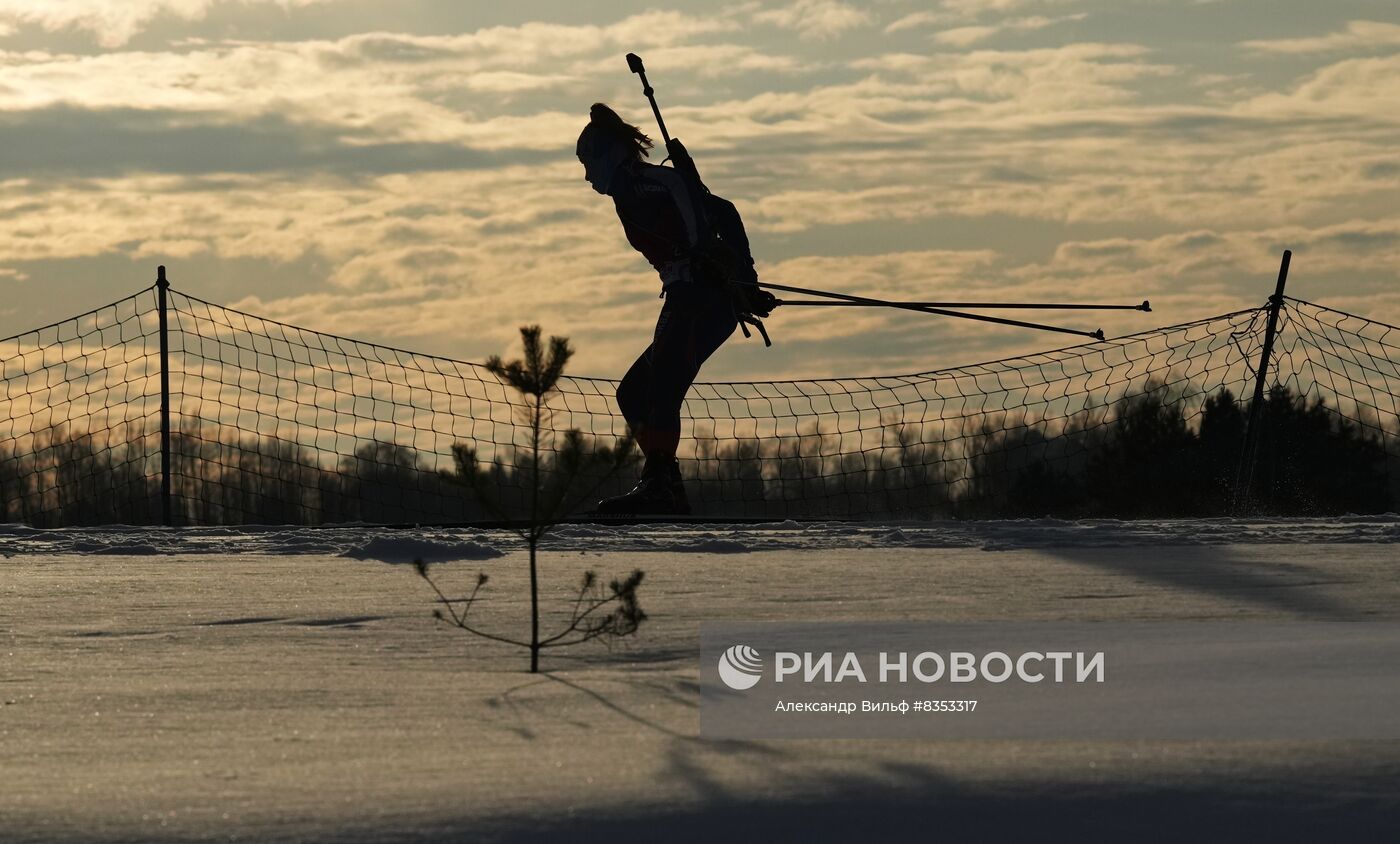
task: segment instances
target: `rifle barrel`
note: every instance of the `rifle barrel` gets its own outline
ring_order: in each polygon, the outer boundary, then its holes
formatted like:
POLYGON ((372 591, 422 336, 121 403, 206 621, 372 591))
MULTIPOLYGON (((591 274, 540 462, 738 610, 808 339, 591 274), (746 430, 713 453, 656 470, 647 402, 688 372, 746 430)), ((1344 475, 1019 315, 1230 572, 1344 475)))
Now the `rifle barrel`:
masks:
POLYGON ((643 86, 643 93, 648 100, 657 122, 665 145, 669 146, 670 138, 655 97, 653 88, 648 81, 642 59, 635 54, 629 53, 627 59, 630 70, 638 75, 643 86))

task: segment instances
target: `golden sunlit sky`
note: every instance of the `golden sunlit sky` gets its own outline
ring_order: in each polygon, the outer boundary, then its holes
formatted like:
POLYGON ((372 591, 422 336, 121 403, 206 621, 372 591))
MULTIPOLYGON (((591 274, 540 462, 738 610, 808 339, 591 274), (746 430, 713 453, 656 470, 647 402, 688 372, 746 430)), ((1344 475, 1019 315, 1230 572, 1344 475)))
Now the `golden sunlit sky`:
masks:
MULTIPOLYGON (((177 290, 294 324, 470 361, 513 349, 518 325, 533 321, 576 342, 574 373, 617 377, 648 339, 659 302, 656 274, 626 243, 609 201, 586 185, 573 146, 593 101, 606 101, 651 132, 655 124, 623 54, 642 54, 671 131, 690 146, 710 187, 735 202, 745 218, 764 280, 903 299, 1153 301, 1155 314, 1041 315, 1042 319, 1119 334, 1261 304, 1271 291, 1281 249, 1294 249, 1293 295, 1400 324, 1400 7, 1392 0, 1172 0, 796 0, 703 4, 319 0, 0 0, 0 335, 9 336, 119 298, 149 284, 163 262, 177 290)), ((922 371, 1075 342, 1071 338, 880 309, 781 309, 769 322, 775 349, 736 336, 701 375, 709 379, 922 371)))

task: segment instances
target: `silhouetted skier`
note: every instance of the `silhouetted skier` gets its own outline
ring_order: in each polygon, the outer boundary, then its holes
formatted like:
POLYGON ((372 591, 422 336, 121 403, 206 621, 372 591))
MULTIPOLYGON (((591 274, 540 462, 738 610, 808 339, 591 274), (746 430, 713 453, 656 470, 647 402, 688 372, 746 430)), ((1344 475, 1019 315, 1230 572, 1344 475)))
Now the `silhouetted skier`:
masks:
POLYGON ((646 460, 639 482, 629 493, 599 502, 599 513, 688 514, 690 510, 676 457, 681 429, 680 413, 684 399, 702 364, 732 335, 740 319, 767 316, 776 302, 773 296, 757 287, 753 261, 741 219, 732 203, 691 184, 676 170, 642 161, 654 144, 638 127, 624 122, 609 106, 599 103, 591 107, 590 120, 578 138, 577 154, 585 169, 585 177, 598 193, 611 196, 629 243, 646 257, 661 276, 664 300, 651 343, 624 376, 617 389, 617 402, 646 460))

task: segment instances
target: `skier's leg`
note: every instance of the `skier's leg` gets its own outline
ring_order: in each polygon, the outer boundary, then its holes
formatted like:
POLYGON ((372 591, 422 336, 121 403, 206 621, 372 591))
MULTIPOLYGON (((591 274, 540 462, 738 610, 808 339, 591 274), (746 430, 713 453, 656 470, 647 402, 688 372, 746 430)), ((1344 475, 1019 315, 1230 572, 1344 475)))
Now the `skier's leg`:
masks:
POLYGON ((649 406, 648 395, 652 378, 652 369, 650 360, 651 346, 649 345, 635 361, 619 383, 616 392, 616 397, 620 411, 634 435, 641 427, 647 415, 649 406))
POLYGON ((636 360, 618 385, 616 396, 620 410, 645 459, 641 480, 629 493, 604 499, 596 506, 599 513, 652 512, 674 512, 678 509, 673 502, 656 501, 657 479, 673 461, 679 434, 679 424, 672 428, 664 417, 658 417, 654 410, 657 380, 657 347, 665 344, 681 323, 672 308, 663 307, 655 329, 652 343, 636 360))
POLYGON ((672 289, 658 323, 652 344, 624 378, 617 396, 646 460, 641 479, 632 492, 600 502, 598 511, 676 514, 690 512, 676 459, 681 430, 681 411, 685 396, 704 362, 737 328, 731 307, 723 293, 706 288, 672 289), (632 416, 644 404, 639 421, 632 416))
POLYGON ((681 430, 681 411, 686 396, 704 362, 733 334, 737 324, 727 298, 722 292, 709 288, 699 287, 687 290, 676 301, 678 309, 683 308, 683 319, 678 319, 675 331, 668 333, 664 343, 656 344, 653 359, 654 385, 648 428, 665 434, 656 438, 648 460, 667 473, 676 499, 685 501, 685 493, 676 456, 681 430))

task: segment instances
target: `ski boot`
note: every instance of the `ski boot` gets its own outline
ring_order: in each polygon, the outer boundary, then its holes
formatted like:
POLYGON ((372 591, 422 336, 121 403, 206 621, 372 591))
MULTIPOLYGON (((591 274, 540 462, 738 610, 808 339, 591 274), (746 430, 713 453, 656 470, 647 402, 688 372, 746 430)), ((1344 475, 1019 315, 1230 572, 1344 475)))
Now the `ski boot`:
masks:
POLYGON ((690 515, 690 508, 681 477, 678 463, 670 460, 669 464, 654 470, 650 467, 644 470, 641 478, 631 491, 625 494, 604 499, 598 503, 596 512, 601 515, 690 515))

